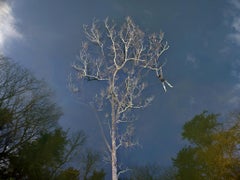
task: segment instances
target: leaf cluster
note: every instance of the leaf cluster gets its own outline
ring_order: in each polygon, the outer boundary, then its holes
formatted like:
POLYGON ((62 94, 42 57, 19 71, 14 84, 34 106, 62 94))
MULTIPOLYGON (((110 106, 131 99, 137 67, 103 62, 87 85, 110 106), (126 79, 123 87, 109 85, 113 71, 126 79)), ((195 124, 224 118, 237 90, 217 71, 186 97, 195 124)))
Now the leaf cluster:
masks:
POLYGON ((189 145, 184 147, 178 152, 177 157, 173 159, 173 164, 178 170, 176 177, 176 179, 237 179, 240 177, 239 170, 240 166, 239 145, 240 141, 239 130, 240 129, 239 122, 240 119, 236 117, 232 125, 226 122, 221 124, 218 120, 219 115, 215 114, 208 114, 207 111, 195 116, 195 117, 184 125, 183 130, 182 137, 189 141, 189 145))

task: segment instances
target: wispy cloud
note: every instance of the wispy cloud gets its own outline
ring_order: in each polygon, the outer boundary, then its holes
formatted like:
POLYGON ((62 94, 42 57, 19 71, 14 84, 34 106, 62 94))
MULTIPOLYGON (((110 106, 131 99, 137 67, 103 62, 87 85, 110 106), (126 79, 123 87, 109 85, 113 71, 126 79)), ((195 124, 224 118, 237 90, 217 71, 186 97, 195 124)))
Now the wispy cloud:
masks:
POLYGON ((0 51, 1 53, 4 52, 6 44, 6 43, 12 39, 17 38, 22 38, 22 34, 16 29, 16 21, 13 15, 12 9, 10 5, 6 2, 8 1, 0 1, 0 51))
POLYGON ((195 68, 199 67, 198 66, 198 60, 197 59, 193 54, 189 53, 186 55, 186 63, 190 64, 195 68))
POLYGON ((229 38, 235 43, 238 45, 240 45, 240 12, 239 14, 240 8, 240 1, 238 0, 231 0, 230 3, 232 7, 232 11, 231 15, 233 16, 233 20, 231 24, 232 30, 233 32, 229 34, 229 38))
MULTIPOLYGON (((227 38, 231 40, 235 45, 240 46, 240 0, 229 0, 229 7, 227 10, 227 16, 226 16, 228 21, 227 24, 231 28, 229 34, 228 32, 227 38)), ((239 97, 240 91, 240 59, 233 59, 232 62, 231 74, 237 81, 233 86, 229 88, 229 92, 227 94, 228 99, 227 101, 230 106, 231 107, 238 108, 240 105, 240 95, 239 97)), ((229 47, 228 47, 222 51, 223 53, 229 51, 229 47)))
POLYGON ((235 108, 238 107, 239 109, 240 103, 240 99, 239 95, 240 91, 240 83, 237 83, 233 88, 231 92, 230 91, 230 95, 228 101, 229 105, 232 105, 230 106, 235 108))
POLYGON ((232 67, 231 75, 235 78, 238 78, 236 79, 240 81, 240 70, 239 72, 240 68, 240 59, 236 59, 236 61, 235 59, 231 65, 232 67))
POLYGON ((231 74, 237 81, 238 82, 234 85, 233 86, 229 93, 230 96, 229 97, 228 103, 232 106, 235 107, 235 108, 240 106, 240 95, 239 97, 240 91, 240 70, 239 72, 240 68, 240 59, 237 59, 233 61, 232 66, 231 74))
POLYGON ((234 4, 234 8, 235 7, 238 9, 240 9, 240 1, 238 0, 230 0, 230 2, 233 6, 234 4))
POLYGON ((232 68, 231 69, 231 76, 235 78, 237 81, 231 88, 230 92, 229 90, 228 98, 228 102, 230 106, 235 108, 238 107, 239 107, 240 103, 240 70, 239 72, 240 68, 240 59, 234 59, 232 63, 231 64, 232 68))
POLYGON ((240 45, 240 16, 235 18, 234 19, 232 26, 234 30, 234 32, 229 35, 229 37, 231 40, 239 45, 240 45))

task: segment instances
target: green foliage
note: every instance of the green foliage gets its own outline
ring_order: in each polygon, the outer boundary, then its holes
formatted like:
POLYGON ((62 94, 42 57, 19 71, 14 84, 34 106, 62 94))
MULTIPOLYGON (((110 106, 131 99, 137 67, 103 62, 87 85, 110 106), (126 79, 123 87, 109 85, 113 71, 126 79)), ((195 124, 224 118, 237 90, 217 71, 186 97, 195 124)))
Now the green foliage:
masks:
POLYGON ((160 167, 158 165, 154 164, 149 164, 151 165, 141 166, 135 167, 132 172, 132 179, 137 180, 137 179, 140 180, 148 179, 151 180, 156 179, 159 175, 160 171, 160 167))
POLYGON ((137 166, 133 167, 131 171, 130 172, 130 177, 128 178, 124 178, 122 179, 131 180, 172 180, 174 177, 175 173, 175 169, 173 167, 165 168, 161 168, 158 164, 152 163, 154 164, 149 164, 141 166, 137 166))
POLYGON ((201 146, 207 145, 211 143, 211 136, 218 127, 220 125, 217 121, 218 114, 207 114, 207 112, 205 110, 202 114, 198 115, 197 115, 190 121, 185 123, 185 124, 183 127, 183 131, 182 135, 183 139, 187 139, 189 141, 193 144, 195 144, 201 146))
POLYGON ((197 180, 202 178, 201 175, 202 173, 203 175, 205 166, 201 164, 201 163, 197 155, 197 150, 196 148, 186 147, 188 148, 184 148, 181 150, 179 152, 176 159, 174 161, 174 166, 179 167, 177 177, 181 179, 192 179, 197 180))
POLYGON ((85 133, 80 132, 69 138, 68 133, 60 128, 57 124, 58 119, 62 114, 59 107, 52 101, 52 94, 44 82, 38 80, 27 70, 12 62, 4 56, 0 56, 0 179, 32 179, 36 180, 59 179, 79 179, 79 170, 72 168, 64 169, 64 167, 73 157, 75 155, 79 154, 80 150, 86 139, 85 133))
POLYGON ((239 138, 240 137, 238 132, 240 128, 239 123, 239 118, 235 119, 234 123, 230 125, 229 124, 219 123, 217 120, 218 115, 214 114, 207 114, 207 112, 203 112, 202 114, 196 116, 190 121, 185 124, 183 128, 183 134, 182 132, 183 139, 187 139, 190 143, 190 145, 185 147, 177 153, 177 157, 173 160, 174 166, 178 168, 178 170, 176 178, 179 179, 219 179, 220 176, 223 179, 236 179, 239 177, 240 173, 238 172, 240 168, 240 157, 238 152, 239 138))
POLYGON ((2 130, 3 129, 5 125, 10 123, 12 118, 13 118, 13 114, 6 108, 2 108, 1 110, 0 108, 0 119, 1 117, 0 124, 0 130, 2 130))
POLYGON ((86 179, 89 180, 104 180, 105 178, 105 174, 104 170, 102 170, 98 171, 94 170, 92 175, 88 178, 86 179))
POLYGON ((95 170, 96 162, 98 162, 100 158, 99 154, 98 153, 93 151, 89 149, 88 149, 82 158, 83 166, 84 166, 83 169, 84 169, 83 174, 83 179, 86 180, 90 178, 88 178, 89 176, 92 172, 93 171, 94 176, 98 176, 102 173, 95 170))
POLYGON ((31 142, 28 142, 21 146, 17 154, 14 154, 9 157, 9 162, 10 164, 2 177, 14 177, 19 179, 23 178, 36 179, 69 179, 71 176, 71 179, 78 179, 79 174, 78 170, 71 168, 65 170, 61 168, 64 164, 70 160, 69 155, 73 153, 73 151, 78 150, 78 146, 82 145, 86 137, 81 134, 76 142, 79 144, 70 144, 71 140, 67 138, 67 133, 62 130, 58 128, 51 132, 46 133, 42 134, 39 138, 31 142), (71 151, 66 147, 70 146, 71 151))
POLYGON ((26 143, 35 139, 40 136, 40 133, 46 132, 52 127, 56 126, 58 120, 62 113, 59 107, 53 102, 52 97, 52 93, 48 87, 46 86, 45 82, 37 80, 29 71, 21 67, 17 64, 12 62, 4 56, 0 56, 0 161, 5 161, 7 156, 11 155, 18 152, 19 147, 26 143))
POLYGON ((16 156, 11 157, 10 162, 11 162, 10 167, 14 169, 15 173, 15 174, 21 172, 21 176, 25 176, 31 179, 43 179, 49 177, 51 177, 51 173, 57 166, 57 165, 61 163, 63 157, 65 144, 66 144, 66 138, 64 132, 60 129, 56 129, 54 132, 50 133, 43 134, 36 140, 31 143, 30 142, 25 144, 21 149, 16 156))
POLYGON ((78 180, 79 178, 79 171, 71 167, 61 172, 55 179, 58 180, 78 180))

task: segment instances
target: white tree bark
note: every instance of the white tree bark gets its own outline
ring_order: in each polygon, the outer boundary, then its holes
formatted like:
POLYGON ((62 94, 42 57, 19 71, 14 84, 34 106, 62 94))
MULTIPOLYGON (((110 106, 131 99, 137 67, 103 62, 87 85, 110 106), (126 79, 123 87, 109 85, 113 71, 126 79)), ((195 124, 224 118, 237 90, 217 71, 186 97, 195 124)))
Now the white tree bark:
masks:
MULTIPOLYGON (((128 16, 125 22, 122 26, 117 26, 114 22, 110 22, 107 18, 103 24, 94 20, 91 26, 84 26, 84 30, 86 37, 86 41, 82 43, 82 47, 80 54, 79 61, 73 64, 72 66, 76 71, 76 78, 82 80, 86 79, 90 81, 94 80, 99 81, 106 81, 105 89, 103 89, 95 96, 94 101, 95 108, 99 111, 106 112, 110 106, 111 110, 111 118, 108 122, 109 132, 109 137, 108 139, 104 133, 104 139, 110 153, 112 169, 112 179, 117 180, 119 175, 126 170, 119 170, 117 156, 117 152, 120 147, 130 147, 137 144, 132 139, 132 135, 134 131, 133 124, 132 110, 137 109, 144 108, 150 104, 154 97, 142 97, 142 93, 147 86, 142 77, 152 70, 156 75, 156 79, 159 79, 163 86, 164 90, 166 90, 165 84, 172 88, 172 85, 163 78, 162 69, 165 62, 160 61, 160 57, 169 47, 167 43, 163 41, 164 33, 155 33, 147 35, 137 26, 133 22, 128 16), (110 138, 110 142, 106 141, 110 138), (123 126, 126 130, 123 131, 123 126)), ((74 85, 73 89, 76 89, 74 85)))
MULTIPOLYGON (((117 154, 116 139, 116 122, 115 117, 111 117, 113 118, 112 124, 111 135, 111 142, 112 140, 111 145, 112 143, 111 152, 111 158, 112 174, 112 178, 113 180, 117 180, 118 179, 117 170, 117 154)), ((111 115, 114 116, 114 114, 111 115)))

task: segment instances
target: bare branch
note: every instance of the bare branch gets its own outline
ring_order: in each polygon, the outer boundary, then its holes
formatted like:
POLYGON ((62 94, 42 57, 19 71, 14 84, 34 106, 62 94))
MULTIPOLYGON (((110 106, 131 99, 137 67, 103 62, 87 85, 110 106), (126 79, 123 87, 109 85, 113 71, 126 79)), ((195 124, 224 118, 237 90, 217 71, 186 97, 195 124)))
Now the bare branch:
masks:
POLYGON ((117 175, 118 177, 122 174, 126 173, 127 172, 132 170, 128 168, 125 169, 120 171, 119 171, 117 175))
POLYGON ((110 151, 108 152, 111 152, 111 148, 109 143, 108 142, 105 134, 103 129, 102 124, 99 117, 97 112, 96 112, 95 108, 91 106, 91 107, 93 110, 97 119, 101 132, 103 138, 108 150, 110 151))
MULTIPOLYGON (((165 91, 166 91, 166 86, 173 87, 168 81, 163 78, 162 68, 165 64, 160 58, 169 48, 168 42, 164 41, 164 33, 154 33, 149 35, 144 33, 132 20, 130 17, 127 17, 124 23, 119 26, 107 18, 103 23, 94 20, 91 26, 84 26, 84 32, 86 36, 86 41, 83 42, 79 57, 79 61, 72 65, 73 69, 77 72, 77 79, 83 79, 101 81, 106 81, 105 85, 103 89, 99 90, 93 101, 94 107, 98 112, 102 112, 110 110, 109 117, 106 118, 107 126, 109 133, 109 137, 107 138, 105 134, 103 136, 106 145, 111 154, 112 172, 112 179, 117 180, 117 150, 121 147, 131 147, 138 144, 132 140, 134 129, 132 126, 133 119, 129 118, 133 109, 141 109, 146 107, 154 100, 153 96, 147 97, 142 97, 147 85, 143 78, 147 73, 153 71, 162 84, 165 91), (119 124, 125 124, 126 131, 123 134, 122 126, 119 124), (110 139, 111 143, 107 143, 107 139, 110 139)), ((102 135, 104 131, 102 126, 100 126, 102 135)))

